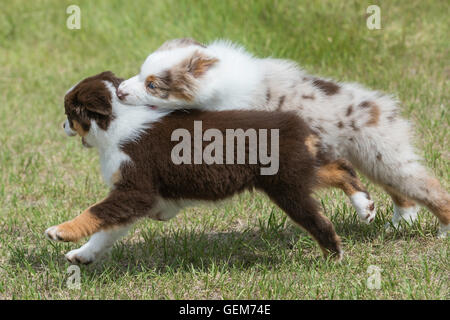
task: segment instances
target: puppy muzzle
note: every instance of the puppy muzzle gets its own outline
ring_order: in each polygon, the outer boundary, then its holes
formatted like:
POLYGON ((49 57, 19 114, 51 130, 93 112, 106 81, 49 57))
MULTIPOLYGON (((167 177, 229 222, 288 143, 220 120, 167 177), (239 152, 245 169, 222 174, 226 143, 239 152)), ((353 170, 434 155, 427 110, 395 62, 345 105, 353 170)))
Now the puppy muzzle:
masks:
POLYGON ((78 133, 74 131, 70 128, 70 125, 67 119, 63 124, 63 128, 65 132, 68 136, 74 136, 78 133))

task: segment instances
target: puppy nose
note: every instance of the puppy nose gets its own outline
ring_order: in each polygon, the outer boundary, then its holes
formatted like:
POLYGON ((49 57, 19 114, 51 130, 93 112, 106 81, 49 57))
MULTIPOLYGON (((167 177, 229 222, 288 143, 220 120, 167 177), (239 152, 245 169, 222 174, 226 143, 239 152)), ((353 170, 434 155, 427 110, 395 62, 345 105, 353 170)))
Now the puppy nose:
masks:
POLYGON ((118 89, 116 92, 117 97, 121 100, 123 100, 128 94, 129 93, 124 93, 124 92, 118 89))
POLYGON ((65 129, 65 123, 64 121, 62 125, 63 129, 65 129))

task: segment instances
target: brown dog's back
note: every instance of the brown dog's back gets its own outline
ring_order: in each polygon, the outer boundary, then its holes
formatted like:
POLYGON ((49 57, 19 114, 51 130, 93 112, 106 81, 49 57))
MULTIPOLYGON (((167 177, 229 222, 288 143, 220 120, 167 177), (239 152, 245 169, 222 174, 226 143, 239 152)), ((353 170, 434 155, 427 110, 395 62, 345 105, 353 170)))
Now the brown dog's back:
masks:
MULTIPOLYGON (((237 192, 255 187, 260 188, 293 175, 299 178, 304 188, 310 188, 314 182, 315 158, 308 152, 305 142, 306 137, 311 134, 307 126, 293 113, 278 113, 259 111, 226 111, 222 112, 178 111, 164 117, 161 121, 154 123, 138 141, 125 144, 122 149, 133 159, 133 166, 125 168, 122 176, 125 180, 129 179, 148 188, 155 188, 163 197, 174 198, 186 198, 202 200, 216 200, 231 196, 237 192), (249 139, 245 138, 245 164, 237 164, 237 140, 233 141, 234 147, 233 164, 226 164, 226 134, 229 129, 241 129, 245 132, 249 129, 254 129, 257 135, 262 130, 267 132, 267 148, 270 152, 271 142, 275 142, 271 130, 278 130, 279 136, 277 142, 279 146, 278 155, 279 167, 276 175, 261 175, 260 168, 269 166, 261 163, 259 156, 256 164, 249 164, 249 151, 252 147, 249 143, 249 139), (223 164, 206 164, 204 160, 199 164, 194 164, 194 122, 201 121, 202 133, 210 129, 218 130, 223 135, 223 164), (173 163, 172 150, 180 141, 171 141, 172 133, 178 129, 185 129, 190 133, 191 141, 191 164, 178 164, 173 163)), ((211 141, 202 141, 202 151, 209 145, 211 141)), ((259 139, 257 147, 261 147, 259 139)))

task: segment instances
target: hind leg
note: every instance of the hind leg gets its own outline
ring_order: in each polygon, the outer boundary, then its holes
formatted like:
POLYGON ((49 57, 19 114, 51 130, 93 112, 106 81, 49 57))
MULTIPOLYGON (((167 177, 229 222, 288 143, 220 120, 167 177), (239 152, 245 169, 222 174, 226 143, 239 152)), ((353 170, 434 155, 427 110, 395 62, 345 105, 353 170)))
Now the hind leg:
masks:
POLYGON ((368 223, 372 222, 375 217, 376 212, 374 203, 371 199, 369 194, 359 179, 350 162, 343 159, 338 159, 338 160, 328 163, 319 167, 317 174, 318 180, 318 187, 334 187, 342 189, 349 198, 357 213, 361 221, 368 223))
MULTIPOLYGON (((403 209, 401 218, 409 222, 416 219, 418 207, 412 206, 412 202, 404 199, 409 198, 425 206, 438 218, 440 225, 438 233, 438 237, 444 237, 448 235, 450 230, 450 195, 443 189, 438 180, 431 176, 419 163, 414 164, 419 168, 413 175, 406 175, 399 177, 395 177, 386 189, 390 190, 394 190, 394 194, 390 193, 397 207, 403 209)), ((399 218, 394 214, 393 221, 394 226, 399 218)))
POLYGON ((318 210, 318 206, 316 202, 309 193, 304 193, 300 190, 295 188, 283 188, 277 187, 277 191, 267 192, 269 196, 281 209, 287 213, 289 217, 301 227, 308 231, 311 235, 319 244, 325 256, 331 254, 339 260, 342 259, 343 252, 341 248, 341 242, 339 237, 336 233, 330 220, 326 217, 318 210), (291 189, 297 191, 296 193, 292 193, 291 189))
MULTIPOLYGON (((361 166, 359 169, 385 188, 391 196, 395 204, 394 208, 395 212, 392 222, 395 227, 402 218, 408 222, 414 221, 417 215, 418 208, 412 204, 416 202, 427 207, 438 219, 440 224, 439 236, 442 237, 447 235, 450 230, 450 196, 435 178, 430 175, 427 171, 418 161, 416 156, 411 153, 402 154, 388 161, 379 161, 376 166, 372 166, 372 170, 368 167, 361 166)), ((366 161, 365 164, 371 163, 366 161)))
POLYGON ((447 233, 450 220, 450 196, 446 190, 442 188, 438 181, 428 173, 426 169, 420 164, 420 158, 416 153, 410 141, 410 126, 407 121, 397 116, 398 110, 396 104, 387 97, 379 97, 372 101, 368 100, 358 105, 358 110, 362 112, 354 121, 363 119, 364 114, 370 117, 370 121, 362 125, 361 124, 354 126, 351 138, 342 142, 346 145, 346 158, 364 174, 387 190, 393 199, 396 213, 393 220, 393 225, 398 224, 397 220, 405 218, 410 221, 415 219, 417 208, 413 207, 413 202, 426 206, 439 220, 441 225, 440 234, 447 233))

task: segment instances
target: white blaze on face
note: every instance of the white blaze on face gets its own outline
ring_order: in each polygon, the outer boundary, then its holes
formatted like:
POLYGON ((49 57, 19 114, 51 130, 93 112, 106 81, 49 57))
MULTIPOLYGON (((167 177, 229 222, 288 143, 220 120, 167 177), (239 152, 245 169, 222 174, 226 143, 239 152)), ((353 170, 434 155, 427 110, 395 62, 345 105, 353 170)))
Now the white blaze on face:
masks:
POLYGON ((68 120, 67 119, 64 123, 63 127, 65 132, 68 136, 75 136, 77 133, 71 129, 70 125, 68 120))

